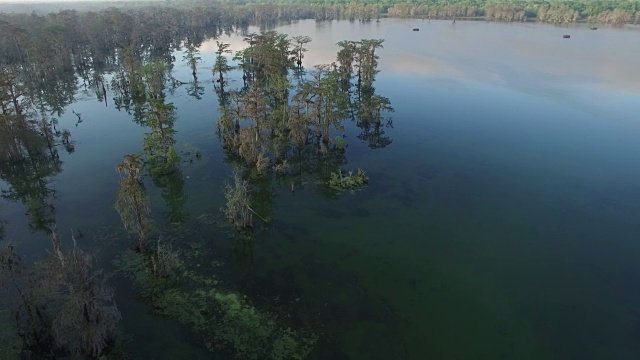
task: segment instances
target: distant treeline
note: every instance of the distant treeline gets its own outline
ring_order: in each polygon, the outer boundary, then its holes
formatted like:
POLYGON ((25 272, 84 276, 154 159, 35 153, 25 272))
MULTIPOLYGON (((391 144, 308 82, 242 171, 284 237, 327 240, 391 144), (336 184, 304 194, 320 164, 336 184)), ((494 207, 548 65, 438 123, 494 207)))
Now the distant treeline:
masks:
MULTIPOLYGON (((314 12, 315 18, 320 20, 333 19, 368 20, 381 17, 449 19, 460 18, 483 18, 489 21, 502 21, 506 22, 534 20, 552 23, 567 23, 585 21, 613 24, 636 23, 640 22, 640 0, 574 0, 570 1, 526 0, 499 1, 485 0, 411 0, 407 1, 387 0, 327 0, 323 1, 311 0, 264 0, 259 2, 264 9, 275 6, 281 11, 282 6, 306 6, 314 12)), ((223 2, 250 6, 257 1, 240 1, 223 2)), ((207 3, 207 1, 193 0, 193 3, 207 3)))
MULTIPOLYGON (((397 2, 392 0, 347 2, 338 0, 321 2, 312 0, 265 0, 260 4, 238 1, 188 0, 182 1, 120 3, 118 7, 100 8, 101 4, 95 4, 97 10, 87 10, 88 3, 60 3, 56 6, 80 6, 86 10, 63 10, 49 13, 21 12, 0 15, 0 65, 23 63, 37 64, 32 71, 43 74, 74 65, 81 68, 90 61, 93 68, 104 66, 113 61, 117 49, 130 48, 168 55, 182 43, 197 44, 208 37, 252 25, 268 28, 280 23, 300 19, 370 21, 384 16, 402 18, 460 19, 464 18, 506 22, 534 20, 561 24, 579 21, 619 24, 640 22, 640 0, 622 1, 591 0, 559 1, 550 2, 545 0, 494 2, 479 0, 460 0, 397 2)), ((37 7, 43 4, 24 5, 26 10, 29 6, 37 7)))
POLYGON ((542 22, 555 23, 570 23, 580 21, 584 21, 613 24, 621 24, 640 21, 640 2, 636 1, 537 1, 508 1, 500 2, 476 0, 448 0, 450 1, 424 2, 399 2, 387 8, 387 13, 393 17, 429 17, 434 18, 481 17, 488 21, 502 21, 506 22, 534 20, 542 22))
POLYGON ((233 27, 235 21, 245 23, 249 21, 215 7, 202 8, 193 6, 189 9, 180 9, 169 7, 148 7, 124 9, 112 8, 96 11, 86 11, 64 10, 43 15, 21 13, 0 15, 0 65, 25 64, 35 66, 32 70, 44 77, 46 73, 51 73, 60 70, 70 70, 72 66, 83 68, 88 61, 91 68, 100 68, 111 63, 120 49, 138 49, 150 55, 167 55, 180 46, 180 42, 198 43, 208 37, 217 36, 223 27, 233 27))
POLYGON ((206 38, 225 32, 253 25, 269 28, 279 23, 300 19, 370 21, 385 16, 401 18, 417 17, 439 19, 483 18, 488 21, 520 21, 535 20, 560 24, 581 21, 621 24, 640 21, 640 0, 619 1, 586 0, 553 2, 541 1, 486 2, 482 0, 461 0, 398 2, 391 0, 365 2, 286 0, 265 0, 260 4, 235 1, 189 0, 176 2, 133 2, 98 10, 64 10, 43 14, 23 12, 6 14, 0 13, 0 64, 37 63, 37 72, 44 73, 63 67, 68 68, 73 64, 77 67, 88 61, 97 67, 113 58, 115 49, 136 48, 155 53, 170 54, 172 49, 178 49, 182 42, 197 44, 206 38))
POLYGON ((232 0, 188 0, 186 1, 137 1, 129 2, 18 4, 0 4, 0 11, 29 13, 33 11, 40 14, 71 8, 81 11, 98 11, 111 7, 139 9, 151 6, 170 7, 182 9, 214 8, 229 12, 233 16, 259 23, 267 21, 284 21, 302 19, 332 20, 336 19, 368 21, 382 17, 446 19, 484 19, 488 21, 510 22, 515 21, 536 21, 562 24, 582 21, 612 24, 640 23, 640 0, 577 0, 573 1, 523 0, 503 1, 481 0, 412 0, 407 1, 385 0, 359 0, 355 1, 343 0, 268 0, 254 1, 232 0))

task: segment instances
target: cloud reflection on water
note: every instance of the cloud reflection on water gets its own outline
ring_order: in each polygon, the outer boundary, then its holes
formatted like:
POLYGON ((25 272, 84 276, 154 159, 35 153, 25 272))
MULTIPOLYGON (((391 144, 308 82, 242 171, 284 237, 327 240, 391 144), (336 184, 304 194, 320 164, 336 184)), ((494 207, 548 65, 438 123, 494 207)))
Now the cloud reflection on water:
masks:
MULTIPOLYGON (((640 60, 640 27, 612 28, 601 28, 597 31, 591 31, 586 26, 558 27, 542 24, 505 24, 478 22, 459 22, 386 19, 378 23, 362 24, 357 22, 337 21, 317 24, 312 20, 296 22, 276 29, 291 35, 310 35, 313 40, 304 59, 307 66, 335 61, 336 43, 341 40, 357 40, 363 38, 385 38, 384 49, 380 51, 380 68, 386 75, 397 74, 409 74, 426 77, 446 78, 456 81, 478 81, 538 94, 569 92, 576 88, 592 88, 597 91, 616 92, 640 94, 640 73, 636 70, 640 60), (561 39, 564 33, 572 33, 572 39, 561 39), (411 27, 420 27, 420 32, 412 32, 411 27)), ((230 37, 223 36, 221 41, 229 42, 234 52, 245 47, 241 36, 235 34, 230 37)), ((215 50, 215 40, 204 43, 202 49, 206 52, 215 50)))

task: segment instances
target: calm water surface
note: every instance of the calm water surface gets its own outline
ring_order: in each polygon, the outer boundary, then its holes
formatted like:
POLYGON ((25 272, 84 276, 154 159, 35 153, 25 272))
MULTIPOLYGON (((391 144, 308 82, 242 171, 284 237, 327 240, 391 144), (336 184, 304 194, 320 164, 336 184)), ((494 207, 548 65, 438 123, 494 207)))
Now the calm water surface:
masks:
MULTIPOLYGON (((187 95, 187 84, 168 97, 178 108, 177 145, 184 152, 201 149, 204 160, 183 164, 186 223, 205 237, 222 265, 220 272, 259 305, 277 299, 293 312, 316 312, 322 338, 315 353, 315 358, 399 359, 640 359, 640 96, 640 29, 633 27, 592 31, 585 27, 560 28, 546 25, 406 20, 385 20, 371 24, 303 21, 275 29, 288 34, 312 36, 305 66, 335 61, 336 42, 344 39, 385 38, 375 90, 392 101, 394 126, 384 130, 393 143, 382 149, 372 149, 357 137, 360 129, 348 125, 347 169, 364 168, 372 179, 368 188, 328 200, 310 184, 292 194, 287 183, 277 186, 270 203, 273 226, 255 240, 250 259, 234 256, 228 238, 214 226, 203 225, 195 219, 203 213, 217 213, 224 199, 221 190, 231 171, 215 133, 218 107, 212 79, 215 40, 205 42, 199 76, 205 91, 201 101, 187 95)), ((61 122, 73 132, 77 152, 63 156, 63 170, 55 179, 58 229, 80 229, 86 234, 80 244, 96 250, 106 268, 127 239, 104 244, 89 236, 120 225, 114 204, 119 179, 113 168, 125 154, 141 151, 144 129, 130 120, 131 116, 99 101, 80 89, 61 122), (83 114, 84 122, 77 127, 71 110, 83 114)), ((126 279, 114 280, 125 331, 132 335, 131 352, 142 359, 212 358, 187 332, 168 318, 155 318, 145 304, 139 302, 126 279)), ((0 214, 7 222, 6 237, 16 241, 26 256, 39 257, 50 244, 46 234, 29 232, 24 205, 2 200, 0 214)), ((164 223, 169 212, 157 188, 149 187, 156 222, 164 223)), ((188 82, 190 71, 178 52, 174 76, 188 82)), ((237 51, 244 46, 239 35, 222 38, 237 51)), ((237 75, 231 88, 242 85, 237 75)))

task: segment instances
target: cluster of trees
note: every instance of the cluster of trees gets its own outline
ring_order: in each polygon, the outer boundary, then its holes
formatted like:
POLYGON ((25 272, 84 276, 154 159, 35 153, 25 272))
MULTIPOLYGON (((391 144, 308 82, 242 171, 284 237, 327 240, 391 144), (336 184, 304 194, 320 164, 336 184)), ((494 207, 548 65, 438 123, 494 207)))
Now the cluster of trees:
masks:
MULTIPOLYGON (((58 120, 78 90, 94 94, 98 100, 132 114, 134 121, 147 129, 140 153, 126 155, 116 168, 121 177, 115 206, 127 231, 135 238, 135 255, 143 266, 137 270, 149 275, 156 285, 170 277, 178 259, 170 247, 150 241, 163 232, 154 227, 144 179, 146 174, 158 186, 169 209, 169 223, 181 223, 185 218, 183 209, 186 199, 175 137, 176 108, 166 100, 166 94, 185 84, 194 98, 205 90, 198 84, 199 46, 204 39, 244 26, 261 15, 233 5, 224 11, 239 10, 227 19, 220 9, 140 8, 132 12, 113 9, 83 13, 68 11, 44 15, 0 15, 0 26, 9 31, 0 40, 0 176, 10 186, 1 196, 27 205, 33 229, 53 235, 53 256, 41 264, 48 272, 22 271, 31 274, 16 281, 47 287, 53 291, 18 303, 20 317, 31 321, 15 328, 25 336, 18 347, 42 358, 68 356, 98 357, 111 351, 118 315, 111 290, 90 269, 91 259, 75 247, 70 253, 62 250, 55 234, 55 190, 51 181, 63 169, 57 149, 74 150, 69 129, 58 129, 58 120), (193 80, 186 83, 173 78, 174 51, 185 48, 184 61, 191 67, 193 80), (49 315, 32 317, 31 308, 49 315), (43 308, 45 303, 56 303, 56 308, 43 308), (27 328, 38 328, 30 336, 27 328)), ((382 40, 343 41, 335 63, 318 66, 308 73, 303 66, 306 46, 312 39, 302 36, 291 38, 273 31, 247 35, 248 48, 231 55, 228 44, 220 43, 214 71, 217 81, 214 85, 223 109, 219 128, 229 159, 263 178, 269 173, 291 182, 292 191, 304 183, 303 175, 317 175, 325 185, 345 161, 344 122, 350 119, 361 129, 360 137, 376 149, 392 142, 384 134, 384 128, 390 125, 383 113, 392 110, 388 99, 376 94, 374 86, 382 40), (238 66, 244 81, 241 89, 228 89, 228 74, 238 66)), ((308 354, 314 338, 288 329, 234 293, 218 291, 208 293, 206 301, 219 309, 219 316, 205 332, 221 346, 232 346, 241 357, 249 347, 254 357, 267 347, 274 358, 308 354), (246 322, 259 322, 262 333, 244 336, 246 322)), ((254 193, 256 181, 251 184, 239 176, 228 188, 227 221, 239 228, 251 228, 254 215, 268 224, 266 204, 272 195, 267 184, 254 193)), ((14 252, 0 258, 8 268, 18 260, 14 252)), ((171 315, 182 315, 184 303, 171 303, 171 315)), ((201 318, 185 319, 198 328, 201 318)), ((203 316, 211 309, 205 308, 191 315, 203 316)), ((22 285, 14 291, 28 291, 22 285)))
MULTIPOLYGON (((181 158, 175 147, 176 142, 174 126, 176 119, 176 107, 165 100, 165 89, 171 89, 177 82, 171 75, 172 63, 160 59, 145 60, 143 55, 132 56, 129 48, 127 52, 111 83, 111 88, 114 93, 114 103, 117 108, 126 110, 133 114, 134 121, 147 129, 142 144, 142 153, 129 154, 115 167, 121 178, 118 195, 115 206, 120 215, 125 228, 136 238, 138 251, 144 251, 148 236, 151 231, 149 201, 145 192, 142 179, 143 171, 147 171, 155 185, 162 189, 162 195, 169 208, 169 222, 180 223, 185 219, 183 209, 186 198, 183 191, 184 180, 179 167, 181 158)), ((194 64, 194 81, 197 81, 196 70, 194 64)), ((197 56, 197 50, 192 50, 193 56, 197 56)))
POLYGON ((66 252, 61 251, 55 232, 55 200, 57 193, 52 180, 63 170, 58 149, 63 148, 70 153, 75 150, 69 129, 60 129, 57 117, 69 102, 76 87, 68 85, 69 79, 75 79, 72 73, 52 78, 50 83, 29 72, 27 64, 21 62, 13 64, 0 64, 0 178, 5 184, 0 195, 4 199, 24 203, 31 230, 53 235, 54 256, 48 256, 33 268, 24 264, 12 245, 2 244, 0 251, 0 288, 4 301, 0 305, 3 309, 0 321, 4 323, 0 338, 0 357, 10 359, 29 357, 46 359, 70 356, 98 356, 111 344, 119 317, 110 289, 104 285, 99 275, 90 272, 91 258, 78 249, 66 252))
MULTIPOLYGON (((386 147, 391 141, 384 133, 384 128, 391 124, 385 113, 393 111, 389 99, 376 94, 374 86, 375 77, 379 70, 377 50, 382 47, 383 41, 376 39, 365 39, 358 41, 341 41, 335 62, 316 66, 308 72, 303 68, 304 46, 312 39, 302 36, 289 37, 274 30, 245 36, 247 47, 233 54, 243 78, 241 89, 225 90, 227 71, 232 70, 226 61, 228 44, 218 43, 219 50, 214 73, 218 75, 216 87, 221 106, 221 117, 218 123, 219 135, 228 156, 251 168, 259 175, 274 173, 280 177, 299 178, 305 172, 313 173, 326 183, 344 160, 344 122, 351 119, 362 131, 359 137, 368 141, 372 148, 386 147), (310 164, 317 164, 313 169, 322 171, 308 171, 310 164), (328 167, 327 159, 338 160, 328 167)), ((241 224, 251 225, 249 213, 233 211, 241 224)))
MULTIPOLYGON (((171 47, 167 44, 120 48, 117 44, 104 43, 99 46, 76 47, 71 40, 50 53, 39 53, 23 38, 16 38, 14 46, 16 57, 6 53, 0 65, 0 177, 9 187, 2 190, 2 198, 25 203, 31 229, 53 235, 53 257, 47 257, 33 267, 22 265, 13 247, 9 246, 0 257, 0 277, 10 276, 9 298, 17 301, 10 305, 17 324, 3 329, 0 339, 8 332, 13 336, 0 345, 3 351, 0 357, 63 358, 97 358, 106 353, 111 353, 119 314, 113 302, 113 294, 103 281, 99 273, 91 272, 91 258, 75 246, 71 251, 62 251, 55 232, 55 190, 53 179, 63 169, 58 150, 60 146, 71 153, 74 149, 69 129, 58 129, 58 119, 79 89, 76 84, 79 76, 84 78, 84 91, 94 91, 99 100, 107 102, 107 89, 112 90, 114 105, 136 115, 135 120, 148 128, 140 154, 131 154, 118 168, 123 175, 116 206, 127 229, 136 235, 138 249, 144 251, 151 229, 147 201, 141 179, 141 167, 147 165, 153 180, 162 190, 162 196, 170 206, 170 221, 179 221, 183 218, 182 207, 186 199, 182 191, 184 183, 178 169, 179 158, 173 147, 173 124, 175 117, 173 106, 163 101, 171 78, 171 47), (77 52, 98 51, 101 45, 108 57, 76 56, 77 52), (104 80, 107 73, 113 74, 111 83, 104 80)), ((127 38, 120 29, 114 28, 113 38, 127 38)), ((158 252, 152 252, 151 259, 162 258, 158 252)), ((78 119, 76 126, 83 121, 81 114, 74 112, 78 119)), ((157 260, 158 268, 162 268, 162 261, 157 260)), ((176 41, 170 36, 168 43, 176 41)))
MULTIPOLYGON (((255 308, 245 297, 235 292, 223 290, 216 278, 200 274, 205 269, 195 269, 183 258, 194 256, 174 249, 171 244, 171 229, 153 222, 149 198, 146 192, 143 177, 147 174, 160 189, 169 188, 162 195, 172 212, 169 217, 170 222, 178 222, 184 217, 176 215, 185 203, 179 166, 180 159, 175 149, 173 124, 175 120, 175 106, 165 102, 165 91, 171 90, 176 81, 170 77, 171 59, 147 59, 143 56, 132 56, 115 74, 113 87, 117 106, 123 109, 131 108, 134 120, 149 129, 143 141, 142 153, 126 155, 116 169, 121 177, 115 205, 125 228, 135 240, 135 249, 126 252, 115 262, 120 271, 131 278, 145 300, 160 314, 172 317, 189 326, 202 337, 206 346, 212 350, 221 349, 235 354, 237 358, 256 359, 304 358, 312 349, 315 339, 313 334, 291 329, 273 315, 255 308)), ((227 204, 234 208, 227 213, 231 226, 242 220, 249 226, 247 217, 240 214, 253 210, 248 203, 233 203, 248 198, 242 192, 227 204)), ((183 60, 193 68, 193 82, 197 82, 198 50, 192 47, 183 60)), ((184 228, 180 228, 180 237, 185 241, 189 240, 184 228)), ((240 181, 238 190, 247 182, 240 181)))
MULTIPOLYGON (((152 221, 150 201, 145 189, 143 177, 148 174, 154 183, 161 188, 168 187, 168 191, 161 193, 174 216, 169 216, 170 222, 179 222, 182 216, 175 216, 185 203, 180 172, 180 158, 175 148, 173 125, 176 119, 176 108, 165 100, 165 93, 184 83, 171 78, 172 57, 150 57, 128 48, 119 60, 111 85, 115 106, 132 113, 135 121, 149 130, 143 141, 142 153, 126 155, 116 169, 121 177, 115 205, 125 228, 135 240, 135 249, 126 253, 115 262, 120 271, 133 280, 143 298, 160 314, 170 316, 191 327, 211 350, 222 349, 244 359, 303 359, 313 348, 316 338, 312 332, 295 330, 274 315, 254 307, 246 297, 223 288, 215 277, 201 274, 206 269, 196 269, 189 265, 196 262, 184 259, 194 257, 195 253, 184 253, 171 247, 171 230, 152 221), (180 186, 175 187, 176 178, 180 186)), ((255 212, 249 203, 248 184, 238 176, 227 192, 226 218, 231 226, 250 227, 251 217, 255 212)), ((199 52, 195 46, 187 47, 183 61, 191 67, 194 85, 198 80, 199 52)), ((218 76, 217 90, 226 95, 224 88, 226 74, 233 67, 219 58, 213 70, 218 76)), ((178 236, 184 241, 189 241, 193 235, 180 228, 178 236)), ((227 45, 219 43, 219 55, 228 54, 227 45)), ((271 37, 274 43, 278 37, 271 37)), ((196 158, 202 156, 196 151, 196 158)))
POLYGON ((246 23, 241 19, 235 19, 219 9, 205 8, 191 8, 187 10, 181 10, 169 7, 146 7, 133 11, 112 8, 96 12, 78 12, 71 9, 45 15, 25 14, 0 14, 0 28, 3 34, 0 38, 0 65, 18 65, 39 81, 54 80, 56 74, 74 69, 89 83, 93 83, 94 79, 93 75, 112 71, 116 65, 123 49, 135 49, 143 52, 147 56, 159 57, 168 56, 185 43, 198 45, 206 38, 219 35, 224 29, 228 30, 236 23, 246 23))

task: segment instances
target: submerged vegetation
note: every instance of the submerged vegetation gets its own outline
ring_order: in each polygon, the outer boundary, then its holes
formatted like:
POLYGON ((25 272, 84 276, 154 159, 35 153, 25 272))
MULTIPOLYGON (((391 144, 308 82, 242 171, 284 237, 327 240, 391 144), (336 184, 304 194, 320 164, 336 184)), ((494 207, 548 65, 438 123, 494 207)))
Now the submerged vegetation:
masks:
POLYGON ((220 281, 214 276, 203 275, 204 271, 200 268, 196 273, 180 256, 169 249, 165 249, 165 256, 171 259, 161 276, 158 276, 156 264, 152 256, 133 252, 126 252, 116 263, 120 270, 138 286, 144 299, 150 303, 158 314, 174 317, 182 323, 189 325, 202 339, 209 349, 229 349, 239 359, 304 359, 312 349, 316 336, 306 331, 295 331, 281 322, 272 314, 259 310, 250 303, 246 297, 234 292, 221 290, 220 281))

